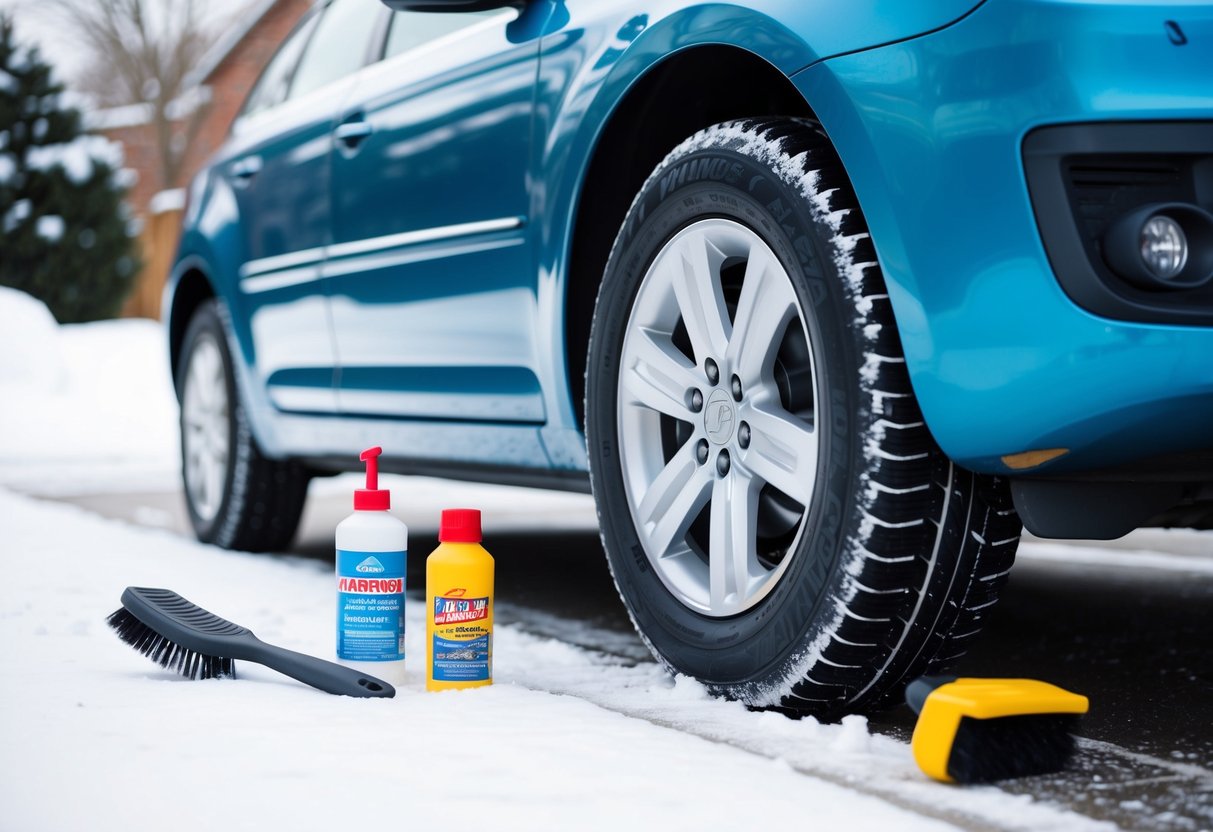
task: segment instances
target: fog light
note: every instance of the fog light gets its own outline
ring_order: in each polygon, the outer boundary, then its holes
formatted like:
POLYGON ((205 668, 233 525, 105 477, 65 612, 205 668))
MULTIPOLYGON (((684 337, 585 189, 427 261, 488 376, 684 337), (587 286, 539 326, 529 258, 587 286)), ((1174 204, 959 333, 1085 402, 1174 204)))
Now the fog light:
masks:
POLYGON ((1196 205, 1180 203, 1164 203, 1144 206, 1120 218, 1108 228, 1103 237, 1103 253, 1108 266, 1121 278, 1139 288, 1154 291, 1178 291, 1198 289, 1213 281, 1213 215, 1196 205))
POLYGON ((1165 215, 1159 214, 1148 219, 1142 227, 1140 235, 1140 244, 1141 256, 1147 267, 1155 276, 1162 280, 1171 280, 1181 273, 1188 260, 1188 243, 1181 227, 1176 221, 1165 215))

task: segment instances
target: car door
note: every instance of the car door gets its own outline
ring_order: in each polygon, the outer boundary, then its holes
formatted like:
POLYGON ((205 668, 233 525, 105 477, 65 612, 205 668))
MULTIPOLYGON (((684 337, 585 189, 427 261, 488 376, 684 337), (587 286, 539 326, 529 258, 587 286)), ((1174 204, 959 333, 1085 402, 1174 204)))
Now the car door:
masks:
POLYGON ((335 0, 311 10, 284 43, 261 76, 233 128, 231 152, 223 170, 239 209, 244 258, 239 274, 240 301, 251 331, 256 370, 274 407, 285 412, 335 412, 336 356, 320 269, 331 231, 330 152, 334 123, 357 70, 364 64, 376 21, 384 12, 377 0, 335 0), (361 52, 347 44, 361 40, 361 52))
POLYGON ((481 14, 393 12, 385 42, 384 60, 363 72, 337 126, 333 162, 333 239, 324 268, 340 362, 339 405, 345 414, 541 424, 545 416, 533 347, 536 316, 535 267, 528 236, 527 171, 538 39, 519 36, 510 26, 518 12, 507 10, 481 14))

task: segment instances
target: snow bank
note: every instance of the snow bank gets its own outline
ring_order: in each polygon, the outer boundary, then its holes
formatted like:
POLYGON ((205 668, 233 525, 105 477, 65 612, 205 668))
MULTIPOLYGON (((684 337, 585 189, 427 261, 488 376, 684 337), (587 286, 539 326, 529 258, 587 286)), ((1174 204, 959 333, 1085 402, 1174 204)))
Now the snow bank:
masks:
POLYGON ((177 406, 168 366, 166 339, 161 324, 145 320, 125 320, 58 326, 42 303, 21 292, 0 288, 0 403, 0 482, 45 493, 82 493, 99 487, 103 490, 133 490, 144 487, 175 488, 179 469, 177 443, 177 406))
MULTIPOLYGON (((58 324, 45 304, 29 295, 7 287, 0 287, 0 390, 0 401, 7 403, 0 410, 0 414, 11 412, 21 407, 21 397, 23 393, 34 391, 45 393, 57 390, 63 382, 66 372, 61 353, 58 324)), ((0 447, 7 440, 0 436, 0 447)), ((6 415, 0 415, 1 419, 8 419, 6 415)))

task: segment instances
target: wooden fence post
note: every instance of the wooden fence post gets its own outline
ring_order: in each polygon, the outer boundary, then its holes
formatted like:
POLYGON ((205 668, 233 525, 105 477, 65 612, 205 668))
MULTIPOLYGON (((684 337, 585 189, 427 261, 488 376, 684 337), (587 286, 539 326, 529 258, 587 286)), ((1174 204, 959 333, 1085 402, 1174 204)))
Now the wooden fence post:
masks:
POLYGON ((182 202, 184 194, 180 191, 164 191, 153 197, 139 238, 143 267, 137 276, 134 287, 122 310, 122 317, 143 317, 159 320, 161 310, 161 298, 178 244, 183 210, 182 202))

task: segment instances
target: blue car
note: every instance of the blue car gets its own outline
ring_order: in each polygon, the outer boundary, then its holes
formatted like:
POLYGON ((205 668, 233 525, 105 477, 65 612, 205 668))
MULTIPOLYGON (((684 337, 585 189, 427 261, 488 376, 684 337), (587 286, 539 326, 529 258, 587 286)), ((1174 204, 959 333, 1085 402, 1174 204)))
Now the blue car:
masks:
POLYGON ((746 704, 831 716, 889 703, 912 677, 948 667, 981 630, 1011 566, 1023 525, 1040 536, 1113 538, 1145 524, 1213 528, 1213 5, 1119 0, 1007 0, 694 2, 690 0, 334 0, 317 4, 271 59, 221 150, 192 184, 165 309, 181 415, 184 488, 197 537, 224 547, 271 551, 289 544, 312 476, 357 468, 360 448, 383 445, 385 470, 594 492, 611 571, 638 630, 662 664, 746 704))

